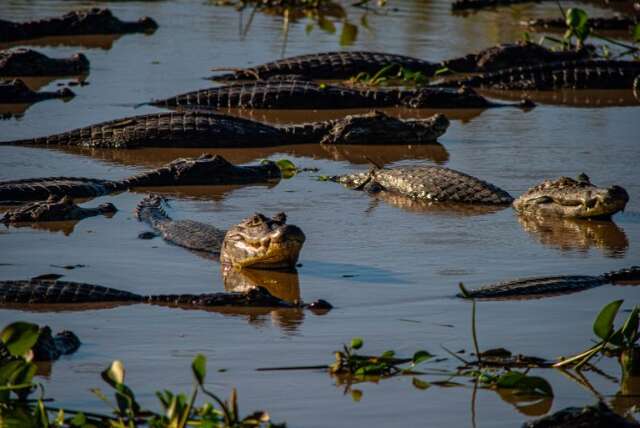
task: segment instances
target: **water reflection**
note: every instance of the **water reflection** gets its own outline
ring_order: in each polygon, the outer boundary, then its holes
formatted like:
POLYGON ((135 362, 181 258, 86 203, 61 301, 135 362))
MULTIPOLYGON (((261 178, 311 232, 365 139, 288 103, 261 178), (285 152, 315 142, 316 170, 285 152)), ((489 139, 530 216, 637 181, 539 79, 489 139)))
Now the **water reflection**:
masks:
POLYGON ((388 192, 381 192, 375 195, 369 210, 374 209, 376 204, 381 200, 393 206, 409 212, 415 213, 435 215, 475 216, 480 215, 492 214, 507 208, 508 206, 455 203, 449 202, 432 202, 412 199, 399 194, 388 192))
MULTIPOLYGON (((69 80, 70 82, 69 86, 84 85, 90 73, 85 73, 79 75, 57 76, 22 76, 14 77, 23 81, 28 87, 34 91, 38 91, 45 86, 56 80, 69 80)), ((60 87, 63 84, 59 84, 60 87)))
POLYGON ((513 101, 519 101, 524 97, 528 98, 537 103, 543 104, 590 108, 608 107, 631 106, 636 106, 640 105, 640 101, 631 89, 627 90, 583 90, 563 89, 551 91, 521 91, 478 90, 484 95, 489 97, 513 101))
POLYGON ((622 378, 619 390, 611 400, 610 404, 615 412, 621 415, 627 415, 640 406, 640 376, 627 376, 622 378))
POLYGON ((529 215, 518 215, 518 221, 523 229, 535 238, 542 244, 563 251, 577 251, 585 253, 593 247, 602 250, 605 256, 615 258, 620 258, 624 257, 629 246, 629 242, 625 232, 612 221, 572 219, 529 215))
MULTIPOLYGON (((370 164, 369 158, 379 164, 385 165, 403 160, 430 160, 438 164, 445 164, 449 159, 449 152, 439 143, 424 145, 334 145, 310 144, 244 149, 222 148, 214 152, 233 163, 247 163, 271 157, 278 154, 283 154, 314 159, 324 159, 349 162, 353 164, 370 164)), ((172 148, 147 148, 127 150, 117 150, 74 147, 59 147, 53 148, 47 147, 53 150, 89 157, 116 164, 131 166, 143 166, 155 168, 182 157, 196 157, 202 154, 206 149, 172 148)))
POLYGON ((9 42, 0 43, 0 49, 6 49, 17 46, 46 47, 82 47, 88 49, 95 49, 110 50, 113 46, 114 42, 123 36, 123 34, 112 34, 108 35, 90 35, 68 36, 54 36, 9 42))
POLYGON ((301 300, 299 278, 297 270, 289 271, 282 271, 254 269, 239 269, 229 266, 224 266, 222 272, 225 291, 232 292, 245 292, 258 286, 264 287, 273 295, 281 299, 291 303, 298 302, 301 300))
POLYGON ((496 388, 496 393, 504 402, 509 404, 521 414, 527 416, 541 416, 547 414, 551 409, 553 402, 553 397, 543 396, 527 395, 515 389, 501 388, 496 388))
POLYGON ((71 235, 74 231, 75 227, 80 221, 47 221, 45 222, 21 223, 6 224, 4 225, 7 229, 14 228, 29 228, 48 232, 53 233, 61 232, 63 235, 67 236, 71 235))

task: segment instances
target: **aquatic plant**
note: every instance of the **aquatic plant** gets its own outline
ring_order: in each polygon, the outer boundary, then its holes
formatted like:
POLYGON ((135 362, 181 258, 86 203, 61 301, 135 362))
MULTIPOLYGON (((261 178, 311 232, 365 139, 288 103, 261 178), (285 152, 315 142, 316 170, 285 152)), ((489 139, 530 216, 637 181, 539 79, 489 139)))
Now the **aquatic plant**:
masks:
MULTIPOLYGON (((373 75, 365 72, 362 72, 350 78, 347 83, 354 85, 370 87, 384 86, 390 84, 408 86, 419 86, 429 84, 429 78, 422 71, 414 71, 395 63, 386 65, 373 75)), ((443 74, 440 70, 435 74, 443 74)))
POLYGON ((597 344, 578 354, 561 360, 553 366, 557 368, 568 366, 572 366, 579 369, 588 363, 590 359, 600 353, 607 354, 607 353, 619 356, 624 373, 640 374, 640 347, 637 343, 640 339, 639 325, 640 317, 640 305, 636 305, 620 328, 614 330, 614 322, 623 300, 616 300, 605 305, 598 314, 593 325, 593 332, 600 340, 597 344))
POLYGON ((135 428, 139 426, 148 426, 154 428, 184 428, 188 426, 196 426, 212 428, 285 427, 285 424, 273 424, 267 412, 258 411, 242 418, 239 411, 237 390, 233 389, 228 400, 223 400, 205 387, 206 367, 206 357, 200 353, 194 358, 191 367, 194 378, 194 385, 190 395, 163 390, 155 393, 164 412, 160 413, 142 409, 132 389, 126 385, 124 364, 117 359, 100 374, 102 378, 114 391, 114 402, 110 401, 100 389, 96 388, 91 391, 113 409, 112 415, 107 415, 53 407, 48 404, 50 400, 41 396, 35 400, 27 398, 39 387, 44 392, 42 386, 32 383, 37 367, 31 360, 33 347, 37 342, 40 332, 38 325, 24 322, 15 322, 4 328, 0 334, 0 426, 32 427, 37 428, 85 427, 135 428), (197 407, 196 400, 199 392, 213 400, 197 407))

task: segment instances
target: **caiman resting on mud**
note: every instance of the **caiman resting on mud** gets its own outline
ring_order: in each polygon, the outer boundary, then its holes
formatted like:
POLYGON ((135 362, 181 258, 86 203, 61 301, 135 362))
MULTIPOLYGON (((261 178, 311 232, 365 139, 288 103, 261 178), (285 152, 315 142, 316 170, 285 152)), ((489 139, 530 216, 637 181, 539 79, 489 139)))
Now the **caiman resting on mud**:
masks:
POLYGON ((70 89, 66 88, 61 89, 55 92, 49 92, 45 91, 39 92, 32 91, 21 79, 15 79, 13 80, 0 80, 0 103, 5 103, 9 104, 18 103, 23 103, 28 104, 50 99, 58 98, 67 99, 73 98, 75 95, 70 89))
POLYGON ((114 17, 109 9, 92 8, 94 9, 72 11, 60 17, 48 18, 33 21, 17 23, 0 19, 0 42, 8 42, 54 36, 70 36, 104 34, 147 33, 155 31, 158 27, 157 23, 149 17, 140 18, 137 22, 126 22, 114 17))
POLYGON ((577 180, 565 177, 552 181, 546 181, 534 187, 515 200, 509 193, 491 184, 461 172, 438 166, 409 166, 393 168, 372 168, 367 172, 334 177, 330 179, 356 190, 363 190, 373 194, 380 192, 399 194, 414 200, 433 202, 471 203, 481 205, 508 205, 512 203, 518 213, 524 215, 536 215, 578 218, 607 218, 624 208, 629 199, 627 192, 617 185, 607 189, 594 186, 586 175, 582 174, 577 180))
POLYGON ((296 226, 286 224, 286 215, 282 212, 270 219, 261 214, 256 214, 233 227, 226 232, 208 224, 190 220, 173 220, 166 213, 163 207, 164 199, 156 195, 151 195, 140 202, 136 209, 136 218, 147 223, 160 233, 165 240, 191 250, 220 257, 220 262, 224 265, 240 268, 277 269, 294 269, 305 240, 305 236, 301 229, 296 226))
POLYGON ((483 108, 512 106, 529 108, 534 106, 530 101, 517 104, 493 103, 469 88, 456 89, 435 87, 428 87, 412 89, 384 88, 362 88, 337 85, 320 84, 307 80, 274 80, 241 83, 225 86, 215 87, 182 94, 163 100, 156 100, 149 103, 155 106, 171 108, 219 109, 225 108, 264 109, 334 109, 390 107, 402 106, 412 108, 483 108))
POLYGON ((31 280, 0 281, 0 307, 19 308, 23 305, 60 305, 98 303, 144 303, 195 309, 213 307, 263 307, 286 308, 306 308, 311 310, 326 311, 332 308, 331 304, 321 299, 308 304, 302 302, 290 303, 272 296, 266 289, 259 287, 240 293, 216 293, 161 295, 141 295, 116 289, 91 284, 52 280, 31 280))
POLYGON ((13 50, 0 51, 0 76, 66 76, 77 75, 85 73, 89 70, 89 62, 85 55, 81 53, 75 54, 68 58, 51 58, 36 51, 29 49, 11 49, 13 50))
POLYGON ((56 145, 107 148, 174 147, 263 147, 285 145, 317 143, 330 144, 427 144, 435 142, 448 128, 449 122, 445 115, 437 114, 427 119, 398 119, 379 112, 348 116, 339 119, 282 126, 273 126, 242 118, 211 112, 195 111, 176 112, 142 115, 95 124, 87 127, 45 137, 21 140, 0 142, 0 144, 25 145, 56 145))
POLYGON ((107 180, 73 177, 51 177, 0 182, 0 204, 14 203, 24 201, 45 200, 52 196, 77 198, 96 197, 137 187, 197 185, 244 184, 264 182, 280 179, 281 173, 279 168, 274 162, 268 161, 256 166, 238 166, 230 163, 221 156, 204 154, 197 158, 185 158, 177 159, 162 167, 135 175, 121 180, 107 180))
POLYGON ((214 76, 210 79, 221 81, 244 80, 265 80, 297 76, 309 79, 347 79, 362 73, 373 75, 385 67, 394 64, 405 69, 431 76, 444 67, 456 72, 469 72, 492 71, 508 67, 590 58, 591 49, 584 49, 577 51, 552 51, 538 44, 527 42, 518 42, 507 44, 500 44, 469 55, 436 63, 402 55, 361 51, 337 52, 324 52, 291 57, 248 68, 237 69, 233 73, 214 76))
POLYGON ((77 221, 89 217, 100 215, 109 215, 114 214, 117 210, 113 204, 109 203, 100 204, 97 208, 84 208, 77 206, 69 196, 62 197, 53 195, 45 201, 40 201, 28 204, 7 212, 0 219, 0 223, 6 224, 40 222, 45 221, 77 221))
POLYGON ((632 89, 640 73, 640 61, 598 60, 585 60, 583 61, 570 61, 522 67, 517 67, 486 73, 457 80, 452 80, 438 83, 439 86, 443 85, 457 87, 461 86, 499 89, 504 90, 549 90, 565 88, 570 89, 632 89))
POLYGON ((637 283, 640 278, 640 266, 633 266, 629 268, 605 273, 599 276, 572 275, 560 276, 538 277, 520 279, 493 284, 474 289, 466 289, 457 295, 459 297, 485 299, 508 300, 534 299, 578 292, 609 283, 615 284, 629 282, 637 283))

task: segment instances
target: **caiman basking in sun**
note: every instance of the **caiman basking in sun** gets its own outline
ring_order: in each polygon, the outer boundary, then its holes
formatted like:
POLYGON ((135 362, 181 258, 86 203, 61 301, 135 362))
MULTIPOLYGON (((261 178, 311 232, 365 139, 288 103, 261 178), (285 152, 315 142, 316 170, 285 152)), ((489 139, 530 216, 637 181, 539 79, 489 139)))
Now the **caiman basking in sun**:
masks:
POLYGON ((4 20, 0 20, 0 43, 54 36, 69 36, 107 34, 144 33, 154 32, 158 27, 157 23, 149 17, 140 18, 137 22, 126 22, 114 17, 109 9, 92 8, 94 9, 72 11, 62 16, 18 23, 4 20))
POLYGON ((519 279, 487 285, 476 289, 466 289, 457 295, 459 297, 501 300, 515 300, 534 299, 578 292, 609 283, 617 284, 636 283, 640 280, 640 266, 633 266, 628 268, 610 272, 597 276, 573 275, 538 277, 519 279))
POLYGON ((589 58, 591 53, 589 49, 558 51, 553 51, 538 44, 527 42, 501 44, 461 57, 438 62, 431 62, 408 56, 385 53, 358 51, 324 52, 291 57, 247 68, 240 68, 229 74, 224 74, 211 77, 212 80, 224 81, 247 80, 263 80, 300 77, 307 79, 348 79, 362 73, 374 75, 387 66, 396 65, 410 71, 423 73, 427 77, 444 68, 457 72, 470 72, 493 71, 501 68, 589 58))
POLYGON ((425 108, 473 108, 478 109, 494 107, 534 107, 533 103, 524 101, 516 104, 496 103, 490 101, 469 88, 458 88, 422 87, 411 89, 376 87, 364 87, 322 84, 307 80, 271 80, 265 81, 248 82, 210 88, 182 94, 167 99, 151 101, 152 105, 160 107, 191 109, 214 109, 231 108, 254 109, 338 109, 392 107, 425 108))
POLYGON ((430 144, 446 132, 450 121, 443 115, 437 114, 425 119, 400 119, 375 111, 367 114, 351 115, 338 119, 283 126, 273 126, 242 118, 212 112, 196 111, 181 111, 176 112, 142 115, 100 123, 60 134, 30 139, 0 142, 0 144, 21 145, 49 145, 103 148, 178 147, 200 147, 204 148, 221 147, 265 147, 283 145, 318 143, 329 144, 430 144))
POLYGON ((553 181, 546 181, 532 188, 516 200, 507 192, 487 182, 461 172, 443 167, 419 165, 393 168, 372 168, 367 172, 332 177, 331 179, 355 190, 363 190, 373 194, 383 192, 402 195, 415 200, 435 203, 442 202, 469 203, 481 205, 508 205, 512 203, 516 211, 522 215, 537 215, 573 218, 607 218, 624 209, 629 199, 627 192, 617 185, 607 189, 594 186, 586 175, 581 174, 576 181, 565 176, 553 181))
POLYGON ((640 73, 640 61, 604 60, 586 60, 582 61, 568 61, 503 69, 493 72, 489 72, 457 80, 452 80, 436 83, 440 85, 488 88, 504 90, 550 90, 566 88, 571 89, 632 89, 640 73))
POLYGON ((193 185, 247 184, 279 180, 281 176, 280 168, 273 162, 267 161, 255 166, 239 166, 232 164, 222 157, 204 154, 197 158, 185 158, 177 159, 162 167, 135 175, 121 180, 106 180, 76 177, 51 177, 0 182, 0 204, 5 204, 23 201, 45 200, 52 196, 77 198, 96 197, 137 187, 176 186, 193 185))
POLYGON ((112 303, 118 304, 135 303, 145 303, 166 306, 173 306, 188 309, 203 309, 215 307, 244 307, 305 308, 320 311, 330 310, 332 306, 327 302, 321 299, 310 303, 297 302, 291 303, 272 296, 267 290, 261 287, 257 287, 242 293, 213 293, 191 294, 155 295, 143 295, 92 284, 52 280, 30 279, 32 280, 0 281, 0 308, 20 309, 26 306, 32 308, 42 305, 52 309, 57 305, 68 307, 70 305, 112 303))
POLYGON ((138 219, 147 223, 167 241, 197 252, 220 257, 221 264, 242 268, 248 267, 262 269, 294 269, 305 240, 305 236, 301 229, 296 226, 286 224, 286 214, 280 213, 270 219, 261 214, 256 214, 246 219, 226 232, 208 224, 190 220, 173 220, 166 213, 164 207, 164 199, 156 195, 152 195, 142 200, 137 206, 135 214, 138 219))
POLYGON ((82 74, 89 71, 89 62, 85 55, 81 53, 75 54, 68 58, 52 58, 31 49, 12 49, 5 51, 0 51, 0 76, 69 76, 82 74))

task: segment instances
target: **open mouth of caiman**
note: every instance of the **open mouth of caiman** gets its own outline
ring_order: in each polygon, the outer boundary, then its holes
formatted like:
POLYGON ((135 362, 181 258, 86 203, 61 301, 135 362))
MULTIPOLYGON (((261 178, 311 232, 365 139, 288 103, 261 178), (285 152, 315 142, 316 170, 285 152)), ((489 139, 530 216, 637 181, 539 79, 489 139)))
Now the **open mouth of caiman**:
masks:
POLYGON ((294 268, 306 238, 301 229, 293 225, 287 225, 285 213, 280 213, 270 219, 261 214, 256 214, 229 230, 226 235, 223 243, 220 262, 242 268, 247 267, 266 269, 290 269, 294 268))

